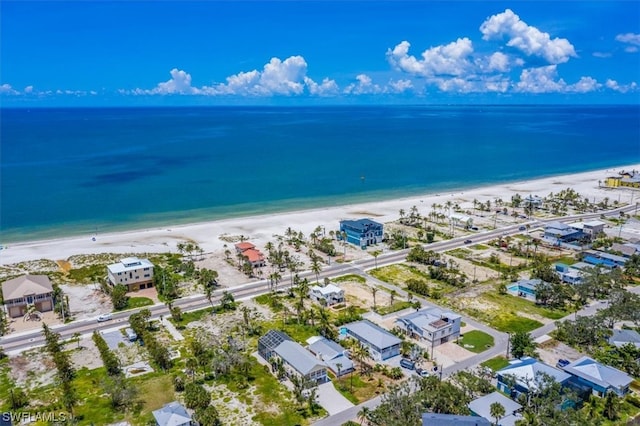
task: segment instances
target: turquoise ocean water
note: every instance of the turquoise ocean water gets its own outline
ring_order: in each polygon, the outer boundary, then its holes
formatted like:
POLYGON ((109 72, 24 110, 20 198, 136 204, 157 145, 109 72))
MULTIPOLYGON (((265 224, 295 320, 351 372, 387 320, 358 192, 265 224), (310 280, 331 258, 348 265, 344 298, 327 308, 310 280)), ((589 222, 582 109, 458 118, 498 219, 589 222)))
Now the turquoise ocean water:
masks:
POLYGON ((640 162, 640 105, 624 106, 393 106, 357 107, 229 107, 165 108, 0 109, 0 243, 202 221, 231 217, 385 199, 597 169, 640 162))

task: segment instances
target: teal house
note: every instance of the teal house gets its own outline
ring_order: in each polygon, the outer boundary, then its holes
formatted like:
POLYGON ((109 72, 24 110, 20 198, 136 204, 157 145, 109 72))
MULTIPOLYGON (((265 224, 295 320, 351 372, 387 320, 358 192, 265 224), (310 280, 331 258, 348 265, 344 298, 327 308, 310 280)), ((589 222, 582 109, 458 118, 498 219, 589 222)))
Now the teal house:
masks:
POLYGON ((347 242, 365 248, 370 245, 381 243, 383 239, 384 225, 366 218, 365 219, 353 220, 344 220, 340 222, 340 230, 339 239, 346 239, 347 242))

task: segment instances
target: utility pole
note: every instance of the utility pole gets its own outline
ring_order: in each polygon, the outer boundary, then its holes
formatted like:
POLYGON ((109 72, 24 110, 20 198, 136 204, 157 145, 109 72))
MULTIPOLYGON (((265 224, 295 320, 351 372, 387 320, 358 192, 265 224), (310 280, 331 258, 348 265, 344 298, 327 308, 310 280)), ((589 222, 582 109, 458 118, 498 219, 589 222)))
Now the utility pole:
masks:
POLYGON ((511 335, 510 333, 506 333, 508 334, 507 348, 506 353, 506 358, 509 359, 510 357, 510 343, 511 335))

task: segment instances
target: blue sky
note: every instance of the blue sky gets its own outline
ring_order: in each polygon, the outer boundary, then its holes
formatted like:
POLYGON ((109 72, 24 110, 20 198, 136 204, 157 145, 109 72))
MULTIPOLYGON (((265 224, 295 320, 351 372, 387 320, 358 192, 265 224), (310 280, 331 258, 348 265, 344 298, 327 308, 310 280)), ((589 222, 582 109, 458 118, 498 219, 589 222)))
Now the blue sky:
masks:
POLYGON ((500 103, 640 103, 640 2, 636 1, 409 1, 303 1, 263 2, 93 1, 1 1, 0 6, 0 101, 3 106, 174 105, 252 105, 500 103))

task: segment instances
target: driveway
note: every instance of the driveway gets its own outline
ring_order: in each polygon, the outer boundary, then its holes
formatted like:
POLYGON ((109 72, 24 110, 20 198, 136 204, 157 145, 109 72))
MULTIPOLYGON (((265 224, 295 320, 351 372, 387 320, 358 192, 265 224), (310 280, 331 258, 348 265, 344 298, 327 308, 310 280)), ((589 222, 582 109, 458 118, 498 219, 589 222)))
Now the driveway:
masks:
POLYGON ((332 382, 327 382, 318 386, 318 403, 331 415, 344 411, 354 406, 354 405, 336 390, 332 382))

